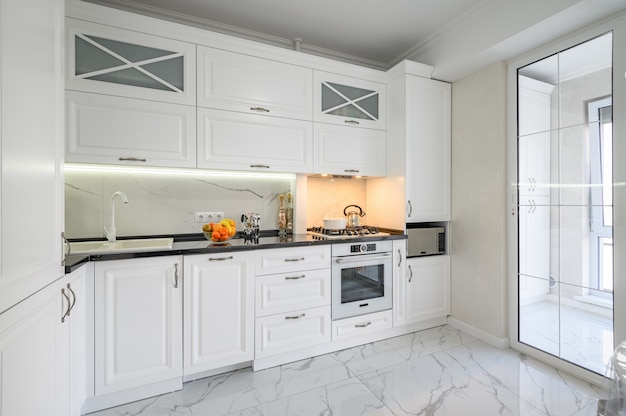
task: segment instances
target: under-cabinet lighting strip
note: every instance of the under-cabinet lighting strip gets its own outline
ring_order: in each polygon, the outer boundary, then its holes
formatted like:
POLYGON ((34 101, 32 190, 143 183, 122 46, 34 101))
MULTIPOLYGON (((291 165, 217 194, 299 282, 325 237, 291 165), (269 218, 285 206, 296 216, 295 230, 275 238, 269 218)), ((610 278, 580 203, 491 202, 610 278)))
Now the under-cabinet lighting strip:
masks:
POLYGON ((247 172, 239 171, 226 171, 178 168, 163 168, 107 165, 96 165, 65 163, 65 171, 76 172, 90 172, 138 174, 184 176, 227 177, 252 178, 294 179, 297 175, 290 173, 247 172))

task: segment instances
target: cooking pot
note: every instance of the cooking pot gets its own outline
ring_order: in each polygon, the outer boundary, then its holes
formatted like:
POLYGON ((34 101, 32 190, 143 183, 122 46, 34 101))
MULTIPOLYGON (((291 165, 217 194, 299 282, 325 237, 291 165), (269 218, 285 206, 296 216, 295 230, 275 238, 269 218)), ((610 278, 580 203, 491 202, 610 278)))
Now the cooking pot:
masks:
POLYGON ((365 216, 366 214, 359 206, 355 205, 349 205, 344 208, 344 214, 347 220, 347 225, 351 227, 356 227, 360 226, 359 221, 360 221, 359 217, 365 216), (347 211, 349 207, 354 207, 358 209, 358 211, 355 210, 347 211))

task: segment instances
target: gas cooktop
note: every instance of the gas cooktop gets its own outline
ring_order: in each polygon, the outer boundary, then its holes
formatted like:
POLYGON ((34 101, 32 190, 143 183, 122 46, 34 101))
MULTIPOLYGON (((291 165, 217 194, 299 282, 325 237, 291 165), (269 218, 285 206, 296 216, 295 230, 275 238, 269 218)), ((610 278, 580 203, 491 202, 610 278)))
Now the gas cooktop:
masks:
POLYGON ((323 227, 313 227, 307 229, 307 234, 312 236, 315 239, 323 240, 338 239, 372 237, 379 237, 388 236, 391 234, 384 232, 380 232, 377 227, 367 226, 361 226, 357 227, 347 227, 344 229, 327 229, 323 227))

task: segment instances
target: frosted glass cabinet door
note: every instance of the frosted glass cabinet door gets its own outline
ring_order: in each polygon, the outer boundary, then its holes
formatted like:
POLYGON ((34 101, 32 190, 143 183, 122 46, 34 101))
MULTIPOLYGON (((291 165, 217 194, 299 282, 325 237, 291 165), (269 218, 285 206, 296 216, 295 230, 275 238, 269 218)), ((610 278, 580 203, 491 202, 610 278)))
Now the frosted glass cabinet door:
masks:
POLYGON ((334 74, 317 71, 314 74, 314 121, 384 130, 386 126, 386 86, 380 83, 334 74))
POLYGON ((67 74, 66 85, 67 89, 170 102, 184 104, 195 105, 195 45, 156 36, 89 23, 67 18, 67 74))

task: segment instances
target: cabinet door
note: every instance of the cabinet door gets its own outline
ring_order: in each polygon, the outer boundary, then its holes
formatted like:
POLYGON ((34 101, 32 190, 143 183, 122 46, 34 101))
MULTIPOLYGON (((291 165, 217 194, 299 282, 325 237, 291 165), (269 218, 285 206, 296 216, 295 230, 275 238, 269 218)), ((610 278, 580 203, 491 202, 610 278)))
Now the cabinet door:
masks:
POLYGON ((312 172, 312 122, 268 117, 257 115, 198 108, 198 157, 197 166, 201 168, 308 173, 312 172))
POLYGON ((198 46, 198 106, 219 109, 312 121, 312 81, 313 75, 311 69, 231 52, 198 46))
POLYGON ((314 173, 356 176, 385 176, 386 167, 385 144, 386 135, 384 131, 369 129, 357 129, 344 126, 316 123, 314 129, 315 138, 314 155, 314 173))
POLYGON ((443 317, 447 316, 450 311, 450 297, 449 293, 450 287, 450 259, 448 255, 441 255, 421 258, 410 258, 406 261, 408 262, 406 293, 407 295, 407 323, 409 324, 429 319, 443 317))
POLYGON ((407 280, 406 282, 407 261, 406 254, 407 240, 394 240, 393 244, 393 325, 394 327, 406 325, 407 321, 406 290, 407 280))
POLYGON ((406 178, 407 188, 407 222, 434 221, 450 221, 451 136, 451 91, 450 84, 414 76, 407 76, 406 152, 407 164, 406 178))
POLYGON ((371 128, 384 130, 386 126, 386 86, 381 83, 354 78, 347 76, 315 71, 314 76, 315 89, 314 94, 314 121, 351 126, 371 128))
POLYGON ((316 308, 295 310, 291 312, 263 317, 256 319, 256 327, 255 358, 261 358, 282 353, 286 353, 329 342, 331 338, 330 329, 331 329, 330 306, 316 308))
POLYGON ((2 30, 0 50, 1 131, 0 174, 0 313, 64 275, 62 234, 64 223, 63 143, 64 139, 63 96, 63 69, 61 57, 63 53, 64 2, 60 0, 0 0, 0 26, 2 30))
POLYGON ((251 360, 254 358, 254 252, 239 252, 226 254, 185 256, 184 344, 185 348, 184 361, 184 372, 185 376, 251 360))
POLYGON ((67 127, 66 161, 72 162, 156 166, 196 167, 196 111, 195 107, 102 95, 68 91, 66 95, 67 127))
POLYGON ((331 280, 330 269, 321 269, 262 276, 256 277, 256 317, 299 309, 330 305, 331 280))
POLYGON ((69 373, 68 369, 69 357, 69 326, 67 321, 62 323, 61 319, 67 310, 69 303, 61 293, 64 281, 57 281, 4 313, 0 314, 0 389, 0 414, 9 416, 18 415, 31 416, 50 415, 63 416, 69 414, 69 373))
POLYGON ((67 18, 67 67, 66 88, 70 90, 83 91, 134 98, 147 99, 180 104, 195 105, 195 45, 161 37, 67 18))
POLYGON ((182 386, 182 257, 152 257, 152 258, 98 262, 95 267, 95 396, 173 379, 179 388, 182 386))
POLYGON ((70 300, 69 304, 70 308, 66 320, 69 326, 69 348, 68 346, 70 360, 68 365, 69 371, 69 402, 70 408, 69 415, 73 416, 77 416, 81 414, 81 409, 87 397, 87 349, 86 345, 87 341, 87 305, 86 274, 87 266, 83 266, 64 278, 66 282, 64 286, 65 292, 70 300))

